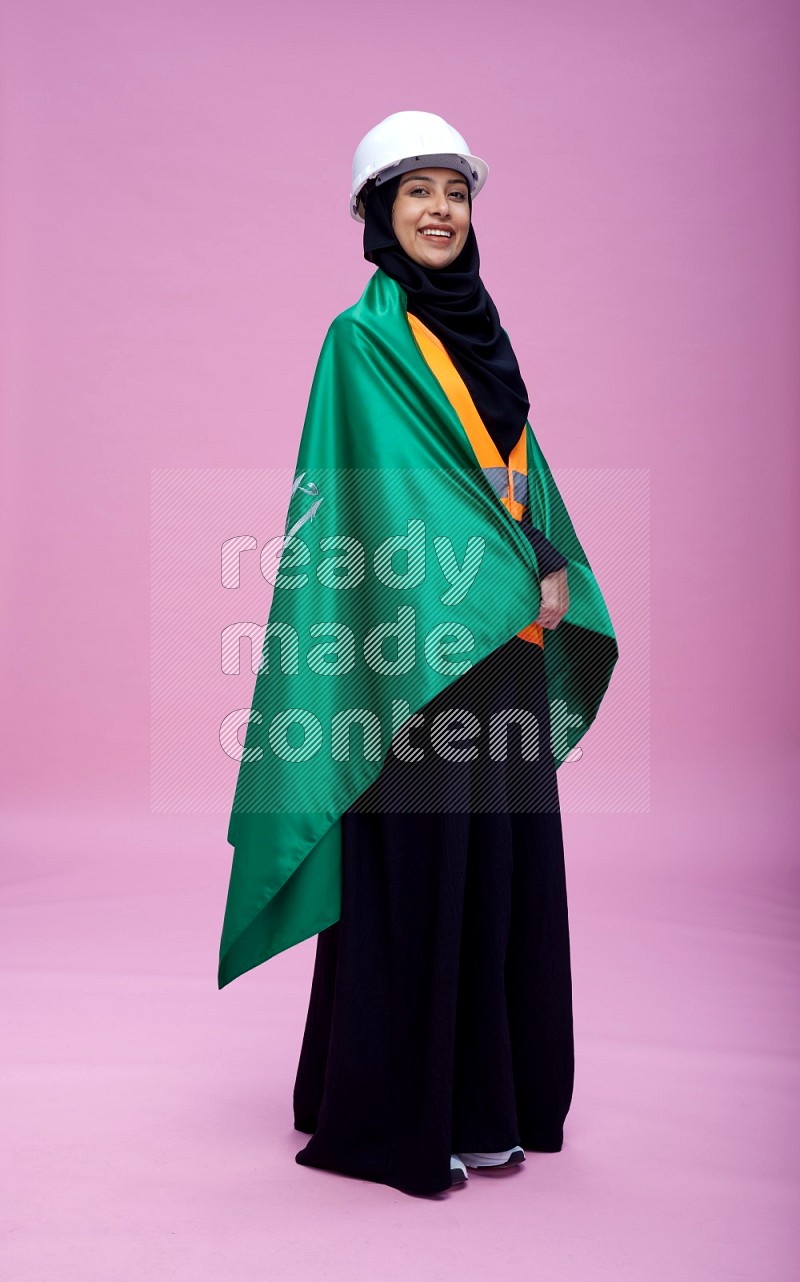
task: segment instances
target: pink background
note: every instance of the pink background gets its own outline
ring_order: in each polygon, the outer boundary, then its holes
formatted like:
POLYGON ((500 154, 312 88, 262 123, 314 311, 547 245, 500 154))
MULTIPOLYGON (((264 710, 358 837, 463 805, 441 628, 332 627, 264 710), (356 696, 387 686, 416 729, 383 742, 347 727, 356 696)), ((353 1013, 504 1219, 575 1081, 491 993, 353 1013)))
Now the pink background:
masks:
MULTIPOLYGON (((797 1204, 796 846, 798 289, 798 8, 790 3, 554 0, 533 6, 207 3, 65 4, 31 0, 3 15, 2 442, 3 775, 2 996, 9 1030, 2 1073, 5 1274, 17 1280, 299 1278, 315 1268, 332 1278, 483 1277, 515 1269, 571 1279, 794 1279, 799 1268, 789 1215, 797 1204), (305 1139, 291 1128, 291 1095, 314 953, 311 939, 217 994, 214 969, 230 861, 226 808, 151 809, 151 474, 162 469, 292 469, 315 362, 330 319, 358 298, 371 271, 347 208, 351 155, 364 132, 388 113, 409 107, 443 113, 492 168, 474 208, 484 279, 512 336, 532 401, 532 423, 551 467, 649 477, 651 545, 625 559, 626 512, 610 502, 605 522, 574 515, 618 631, 621 655, 607 713, 619 718, 632 669, 645 674, 649 786, 645 804, 565 808, 576 1022, 576 1087, 562 1154, 530 1154, 523 1168, 428 1201, 294 1164, 305 1139)), ((197 696, 215 676, 193 644, 189 598, 183 664, 197 663, 197 696)), ((217 760, 220 773, 232 798, 236 764, 217 760)), ((199 732, 216 734, 216 708, 199 732)))

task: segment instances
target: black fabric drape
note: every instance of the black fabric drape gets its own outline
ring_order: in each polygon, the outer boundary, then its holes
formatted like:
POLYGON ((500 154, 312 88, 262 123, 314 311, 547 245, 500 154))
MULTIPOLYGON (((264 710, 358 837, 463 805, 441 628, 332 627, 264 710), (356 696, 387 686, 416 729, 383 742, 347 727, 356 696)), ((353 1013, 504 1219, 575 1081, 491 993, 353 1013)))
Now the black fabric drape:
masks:
POLYGON ((530 404, 516 356, 500 321, 498 311, 481 278, 479 248, 471 219, 466 241, 457 258, 443 267, 428 267, 413 260, 400 245, 392 225, 392 209, 399 184, 408 175, 398 175, 370 191, 365 203, 364 255, 400 284, 407 296, 407 307, 441 340, 465 382, 482 419, 506 462, 527 420, 530 404))
POLYGON ((379 778, 343 817, 342 918, 318 936, 311 993, 294 1090, 294 1127, 312 1136, 296 1157, 297 1163, 388 1184, 410 1194, 431 1195, 450 1188, 450 1153, 460 1151, 502 1151, 520 1143, 525 1150, 559 1151, 573 1090, 574 1058, 567 890, 555 764, 552 757, 543 650, 516 636, 458 679, 425 709, 426 719, 447 707, 469 708, 482 722, 476 743, 487 738, 488 717, 500 708, 523 707, 539 722, 540 759, 526 762, 511 735, 507 762, 426 762, 417 771, 389 755, 379 778))
MULTIPOLYGON (((505 463, 528 418, 530 404, 514 350, 500 322, 498 311, 481 278, 479 249, 472 220, 464 247, 452 264, 439 268, 426 267, 412 259, 401 246, 392 227, 392 209, 402 175, 398 175, 368 192, 365 205, 364 256, 397 281, 406 293, 408 310, 419 318, 440 339, 465 382, 478 411, 505 463)), ((569 563, 531 522, 529 515, 522 527, 535 549, 541 578, 569 563)), ((471 193, 467 196, 472 211, 471 193)))

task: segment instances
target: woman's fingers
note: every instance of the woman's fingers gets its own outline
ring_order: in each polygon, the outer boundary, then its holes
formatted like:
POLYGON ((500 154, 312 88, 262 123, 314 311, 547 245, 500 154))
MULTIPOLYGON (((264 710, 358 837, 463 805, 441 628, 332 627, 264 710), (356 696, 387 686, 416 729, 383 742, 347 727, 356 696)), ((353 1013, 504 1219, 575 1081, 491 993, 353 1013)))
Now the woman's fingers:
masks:
POLYGON ((535 622, 544 628, 551 629, 557 627, 569 606, 569 596, 567 570, 565 567, 544 577, 540 582, 541 594, 541 602, 539 614, 535 622))

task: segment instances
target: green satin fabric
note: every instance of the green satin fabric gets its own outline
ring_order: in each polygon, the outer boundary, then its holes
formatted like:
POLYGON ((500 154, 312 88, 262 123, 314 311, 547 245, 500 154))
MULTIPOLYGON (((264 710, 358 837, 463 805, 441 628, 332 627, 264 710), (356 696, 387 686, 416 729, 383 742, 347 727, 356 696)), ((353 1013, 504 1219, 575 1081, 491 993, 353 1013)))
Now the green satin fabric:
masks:
MULTIPOLYGON (((518 523, 498 499, 477 461, 458 417, 421 353, 407 321, 405 292, 378 268, 359 301, 334 319, 325 338, 313 380, 295 472, 303 477, 290 499, 285 530, 297 529, 283 555, 274 591, 228 830, 234 853, 220 950, 219 987, 338 920, 341 908, 341 816, 378 776, 395 729, 460 675, 538 617, 540 594, 536 555, 518 523), (409 658, 404 671, 383 672, 376 648, 365 658, 364 643, 375 626, 401 621, 404 643, 385 640, 383 659, 409 658), (373 737, 354 726, 348 755, 337 717, 349 709, 363 709, 373 737), (304 728, 282 729, 280 715, 287 709, 300 710, 304 728), (411 551, 388 556, 392 540, 412 530, 411 551), (287 644, 283 666, 279 642, 269 631, 282 632, 287 644)), ((570 607, 556 629, 544 631, 544 651, 554 755, 559 765, 594 721, 618 656, 617 642, 602 595, 543 455, 528 424, 528 471, 532 521, 569 561, 570 607)))

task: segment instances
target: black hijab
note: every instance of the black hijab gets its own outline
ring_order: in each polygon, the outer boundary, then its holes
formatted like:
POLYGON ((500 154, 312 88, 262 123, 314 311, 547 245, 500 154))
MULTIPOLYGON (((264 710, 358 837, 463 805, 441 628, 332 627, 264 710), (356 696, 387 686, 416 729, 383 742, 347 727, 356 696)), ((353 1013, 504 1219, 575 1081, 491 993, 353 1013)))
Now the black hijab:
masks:
MULTIPOLYGON (((478 245, 471 219, 466 241, 456 260, 441 268, 428 268, 414 261, 401 246, 390 223, 392 208, 402 174, 372 188, 365 201, 364 258, 380 267, 402 287, 407 296, 407 308, 441 340, 469 390, 476 407, 506 464, 529 414, 530 404, 514 351, 501 326, 498 312, 480 277, 478 245)), ((468 192, 471 214, 473 200, 468 192)))

